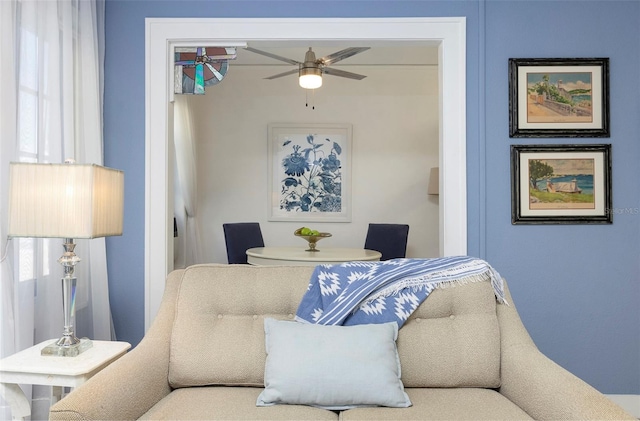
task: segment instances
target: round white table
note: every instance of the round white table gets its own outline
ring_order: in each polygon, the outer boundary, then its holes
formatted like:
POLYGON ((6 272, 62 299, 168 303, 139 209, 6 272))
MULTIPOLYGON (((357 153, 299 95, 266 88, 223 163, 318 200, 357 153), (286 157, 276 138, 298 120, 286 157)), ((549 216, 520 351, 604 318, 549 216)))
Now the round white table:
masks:
POLYGON ((305 251, 305 247, 265 247, 251 248, 246 251, 248 264, 259 266, 276 265, 299 265, 303 266, 325 264, 337 264, 350 261, 379 261, 381 257, 381 253, 377 251, 358 248, 342 248, 322 247, 317 251, 311 252, 305 251))

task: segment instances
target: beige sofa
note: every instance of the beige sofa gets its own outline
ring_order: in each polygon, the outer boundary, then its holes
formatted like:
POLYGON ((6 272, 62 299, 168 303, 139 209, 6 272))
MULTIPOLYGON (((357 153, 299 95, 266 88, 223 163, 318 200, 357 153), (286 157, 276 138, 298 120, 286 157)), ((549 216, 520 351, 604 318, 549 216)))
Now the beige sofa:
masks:
POLYGON ((540 353, 525 330, 507 289, 508 306, 497 303, 490 282, 479 282, 434 290, 399 331, 397 342, 404 387, 413 405, 407 408, 369 407, 335 411, 302 405, 278 405, 257 408, 256 400, 263 389, 265 361, 264 318, 293 319, 314 268, 308 267, 258 267, 242 265, 198 265, 169 274, 160 310, 148 333, 138 346, 53 406, 50 411, 51 420, 197 419, 290 420, 427 420, 464 419, 470 420, 565 419, 634 419, 603 395, 540 353))

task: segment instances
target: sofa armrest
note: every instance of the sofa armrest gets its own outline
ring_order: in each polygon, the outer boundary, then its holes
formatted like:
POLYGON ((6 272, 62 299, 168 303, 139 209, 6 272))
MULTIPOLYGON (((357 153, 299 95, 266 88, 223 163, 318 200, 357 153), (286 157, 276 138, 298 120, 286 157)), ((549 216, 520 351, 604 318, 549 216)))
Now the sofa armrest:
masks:
POLYGON ((586 420, 593 419, 604 420, 608 419, 617 420, 636 419, 594 388, 554 362, 539 351, 524 326, 516 309, 508 287, 505 280, 505 290, 510 306, 498 305, 497 311, 501 332, 501 382, 500 392, 535 419, 542 420, 586 420))
POLYGON ((130 420, 139 418, 172 390, 168 382, 168 376, 171 332, 175 313, 175 302, 182 277, 182 270, 173 272, 168 276, 161 306, 151 327, 141 342, 131 351, 104 369, 50 408, 49 420, 130 420))
POLYGON ((542 420, 633 420, 636 419, 594 388, 554 362, 540 352, 535 346, 527 345, 520 345, 503 350, 502 361, 502 384, 499 391, 535 419, 542 420))
POLYGON ((171 391, 167 381, 168 365, 163 362, 162 356, 143 349, 139 346, 107 367, 50 408, 49 420, 132 420, 140 418, 146 411, 171 391))

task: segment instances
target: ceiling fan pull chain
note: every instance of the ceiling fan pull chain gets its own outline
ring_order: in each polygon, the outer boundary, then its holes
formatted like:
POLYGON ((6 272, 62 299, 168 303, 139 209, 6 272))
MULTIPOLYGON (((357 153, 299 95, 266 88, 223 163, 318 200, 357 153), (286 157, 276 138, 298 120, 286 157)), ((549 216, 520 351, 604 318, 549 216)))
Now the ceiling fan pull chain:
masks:
MULTIPOLYGON (((306 104, 305 102, 305 107, 307 107, 309 106, 309 102, 308 95, 309 90, 307 90, 306 89, 305 94, 306 99, 305 97, 306 104)), ((312 110, 315 110, 315 106, 313 102, 314 100, 313 96, 315 95, 315 90, 311 90, 312 94, 312 110)))

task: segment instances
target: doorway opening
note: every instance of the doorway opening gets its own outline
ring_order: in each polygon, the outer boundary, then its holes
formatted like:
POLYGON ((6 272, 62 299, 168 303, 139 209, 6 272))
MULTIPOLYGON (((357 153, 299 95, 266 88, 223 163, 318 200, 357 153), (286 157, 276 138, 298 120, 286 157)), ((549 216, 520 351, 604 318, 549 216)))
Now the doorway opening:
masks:
POLYGON ((146 121, 145 186, 145 331, 149 327, 157 312, 163 294, 165 277, 173 268, 173 105, 173 51, 176 47, 193 45, 224 46, 242 45, 252 41, 295 41, 332 40, 344 42, 355 41, 373 43, 396 42, 419 45, 433 44, 438 47, 439 107, 439 149, 440 179, 439 240, 441 256, 467 254, 466 173, 466 133, 465 18, 293 19, 196 19, 150 18, 146 21, 145 78, 146 121))

